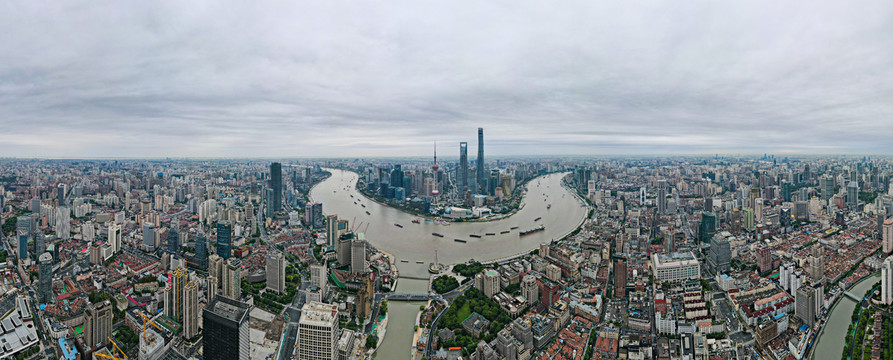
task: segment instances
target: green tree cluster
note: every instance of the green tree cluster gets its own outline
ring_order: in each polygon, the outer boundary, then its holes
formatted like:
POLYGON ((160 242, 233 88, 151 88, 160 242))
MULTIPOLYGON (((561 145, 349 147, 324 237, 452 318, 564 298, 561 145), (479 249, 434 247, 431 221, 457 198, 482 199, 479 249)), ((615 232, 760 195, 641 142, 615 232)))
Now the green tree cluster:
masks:
POLYGON ((502 308, 494 301, 488 298, 476 288, 470 288, 462 295, 455 299, 441 319, 437 327, 452 329, 457 337, 440 345, 444 347, 461 347, 466 355, 471 354, 479 341, 483 340, 489 342, 495 338, 498 330, 504 328, 511 320, 502 308), (491 322, 486 332, 479 338, 473 337, 462 328, 461 324, 471 312, 476 312, 491 322))
POLYGON ((459 282, 453 277, 448 275, 444 275, 439 277, 434 280, 432 286, 433 290, 439 294, 444 294, 448 292, 453 290, 459 286, 459 282))
POLYGON ((377 335, 368 335, 366 339, 364 346, 367 349, 373 349, 377 346, 378 339, 377 335))
POLYGON ((460 275, 464 277, 470 277, 475 275, 484 269, 486 267, 482 263, 478 262, 474 262, 470 264, 458 264, 453 267, 453 270, 460 275))

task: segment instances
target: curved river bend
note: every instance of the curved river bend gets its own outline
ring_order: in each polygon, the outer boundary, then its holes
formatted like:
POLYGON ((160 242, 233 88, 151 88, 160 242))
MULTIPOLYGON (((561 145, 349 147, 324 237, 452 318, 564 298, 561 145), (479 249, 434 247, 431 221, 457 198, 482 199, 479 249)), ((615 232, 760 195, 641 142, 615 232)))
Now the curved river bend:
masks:
POLYGON ((337 214, 339 218, 349 220, 351 228, 364 233, 371 245, 397 256, 397 265, 402 275, 427 278, 427 268, 429 263, 434 261, 435 249, 441 263, 449 264, 466 262, 470 259, 481 261, 495 260, 530 251, 541 243, 562 237, 580 225, 588 212, 586 205, 577 197, 561 185, 562 174, 549 174, 534 179, 527 184, 528 191, 522 202, 523 208, 508 218, 487 222, 472 222, 443 225, 421 219, 419 224, 411 223, 416 217, 391 207, 381 205, 370 200, 358 192, 355 187, 358 177, 356 173, 334 169, 327 169, 333 175, 312 189, 310 196, 313 201, 323 203, 323 211, 326 215, 337 214), (535 228, 543 224, 546 230, 521 237, 519 231, 535 228), (457 242, 453 239, 463 239, 466 243, 457 242), (431 235, 439 232, 443 237, 431 235), (470 237, 478 234, 480 238, 470 237))
MULTIPOLYGON (((337 214, 339 218, 349 220, 352 228, 365 233, 367 239, 372 245, 397 257, 397 265, 401 275, 419 278, 428 278, 427 264, 434 261, 434 250, 438 251, 439 262, 448 264, 465 262, 469 260, 488 261, 528 252, 543 242, 562 237, 580 225, 589 211, 581 200, 561 185, 562 174, 549 174, 530 181, 527 186, 528 192, 522 202, 523 208, 510 217, 496 221, 476 223, 455 223, 443 225, 421 220, 419 224, 411 223, 416 217, 396 209, 378 204, 366 198, 355 189, 358 175, 352 172, 328 168, 332 176, 314 187, 309 195, 314 201, 323 203, 323 211, 325 215, 337 214), (540 225, 546 226, 544 231, 520 237, 518 231, 534 228, 540 225), (455 238, 464 239, 467 243, 454 242, 455 238), (435 232, 444 235, 440 237, 433 236, 435 232), (481 235, 479 239, 470 234, 481 235)), ((420 302, 392 302, 389 306, 389 320, 385 337, 374 357, 381 359, 409 359, 414 322, 420 302)), ((398 292, 423 293, 427 291, 427 281, 408 279, 398 281, 398 292)))
MULTIPOLYGON (((828 320, 824 327, 823 331, 817 341, 813 359, 819 360, 824 359, 839 359, 842 353, 845 342, 846 333, 851 322, 851 315, 855 308, 859 304, 847 297, 842 297, 832 309, 828 320)), ((861 297, 877 283, 880 282, 880 275, 874 275, 869 278, 859 283, 847 290, 849 292, 857 296, 861 297)))

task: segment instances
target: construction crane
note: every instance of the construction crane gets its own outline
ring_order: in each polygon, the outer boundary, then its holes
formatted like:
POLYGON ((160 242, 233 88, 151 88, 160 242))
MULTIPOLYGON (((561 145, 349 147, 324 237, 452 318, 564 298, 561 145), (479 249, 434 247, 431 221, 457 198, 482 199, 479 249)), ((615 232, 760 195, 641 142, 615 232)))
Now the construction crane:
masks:
POLYGON ((108 339, 116 350, 122 354, 123 357, 124 355, 124 359, 127 359, 127 356, 125 352, 119 348, 115 341, 110 337, 108 339))
POLYGON ((123 358, 117 356, 117 352, 115 355, 104 354, 97 351, 92 354, 93 356, 105 359, 116 360, 128 360, 126 353, 119 348, 113 339, 110 336, 108 339, 114 348, 120 353, 123 358))
POLYGON ((96 357, 113 360, 128 360, 125 358, 121 358, 110 355, 105 354, 97 352, 95 352, 92 354, 95 358, 96 357))
POLYGON ((137 310, 136 313, 142 317, 143 321, 142 329, 142 333, 144 340, 148 342, 148 340, 146 337, 146 331, 147 323, 152 325, 160 331, 159 335, 163 332, 162 328, 140 311, 137 310))

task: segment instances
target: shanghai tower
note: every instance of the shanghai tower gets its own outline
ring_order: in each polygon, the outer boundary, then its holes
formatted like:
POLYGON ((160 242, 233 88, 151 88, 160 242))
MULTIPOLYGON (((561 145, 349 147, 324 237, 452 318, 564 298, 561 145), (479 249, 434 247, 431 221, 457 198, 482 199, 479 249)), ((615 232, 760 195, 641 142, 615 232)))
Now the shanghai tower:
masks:
POLYGON ((476 169, 476 182, 479 194, 483 194, 487 192, 487 185, 485 177, 484 162, 484 147, 483 132, 483 128, 478 128, 478 155, 476 169))
POLYGON ((468 170, 467 147, 467 142, 460 142, 460 162, 458 170, 458 188, 460 195, 464 195, 464 192, 469 189, 468 182, 468 170))

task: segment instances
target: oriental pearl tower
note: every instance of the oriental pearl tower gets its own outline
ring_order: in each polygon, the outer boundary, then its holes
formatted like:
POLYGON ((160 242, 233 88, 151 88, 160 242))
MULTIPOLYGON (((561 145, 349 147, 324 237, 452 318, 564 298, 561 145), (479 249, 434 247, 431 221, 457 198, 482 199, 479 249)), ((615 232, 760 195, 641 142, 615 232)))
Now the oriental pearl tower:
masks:
POLYGON ((436 140, 434 143, 434 164, 432 165, 433 175, 433 187, 432 191, 433 203, 435 205, 437 204, 437 200, 439 193, 437 179, 438 181, 438 171, 439 167, 437 163, 436 150, 436 140))

